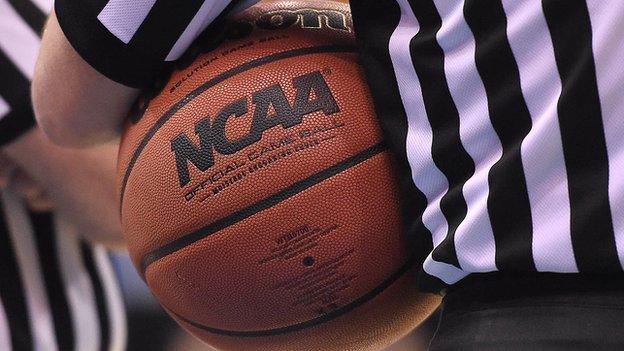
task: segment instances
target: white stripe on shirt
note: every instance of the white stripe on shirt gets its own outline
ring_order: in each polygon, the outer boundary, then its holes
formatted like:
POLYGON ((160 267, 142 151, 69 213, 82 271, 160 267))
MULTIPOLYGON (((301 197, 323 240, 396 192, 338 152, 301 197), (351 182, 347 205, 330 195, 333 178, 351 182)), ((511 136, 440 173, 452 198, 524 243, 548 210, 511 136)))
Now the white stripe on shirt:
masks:
POLYGON ((47 14, 51 13, 53 6, 54 1, 52 0, 21 0, 24 1, 32 1, 43 13, 47 14))
POLYGON ((0 350, 12 351, 11 338, 11 332, 6 314, 1 300, 0 303, 0 350))
POLYGON ((574 255, 570 227, 570 207, 567 174, 564 158, 557 108, 562 87, 554 54, 554 50, 542 8, 541 2, 523 2, 504 0, 503 4, 507 17, 507 36, 519 70, 522 92, 532 120, 532 128, 522 143, 521 152, 531 211, 533 234, 532 248, 535 266, 538 271, 571 272, 578 272, 574 255), (533 88, 539 84, 539 89, 533 88))
POLYGON ((125 349, 127 336, 126 319, 122 298, 108 253, 103 245, 94 245, 93 252, 94 262, 101 280, 109 318, 110 332, 110 351, 121 351, 125 349))
POLYGON ((143 22, 156 2, 156 0, 134 0, 130 1, 124 0, 110 0, 98 15, 97 18, 109 31, 127 45, 136 33, 143 22))
MULTIPOLYGON (((166 58, 166 61, 173 61, 178 59, 188 48, 191 44, 208 26, 229 4, 232 0, 204 0, 204 2, 200 8, 172 48, 166 58)), ((238 2, 232 11, 234 12, 243 10, 257 3, 260 0, 244 0, 238 2)))
POLYGON ((33 75, 40 43, 40 38, 13 8, 7 0, 0 0, 0 13, 4 13, 0 22, 0 48, 18 68, 22 74, 31 80, 33 75))
MULTIPOLYGON (((448 182, 446 178, 434 163, 431 152, 433 133, 426 114, 420 83, 414 68, 410 50, 410 41, 419 32, 419 25, 407 0, 398 0, 401 10, 400 22, 390 38, 389 45, 390 54, 402 101, 404 105, 408 121, 408 128, 406 140, 406 149, 414 183, 425 195, 429 204, 423 215, 423 223, 432 233, 434 247, 443 241, 448 232, 448 224, 442 213, 440 206, 441 197, 448 191, 448 182)), ((454 273, 457 268, 444 263, 436 262, 430 254, 424 264, 424 268, 427 273, 437 276, 444 281, 457 279, 454 273), (448 276, 443 272, 449 272, 448 276)))
POLYGON ((455 247, 458 260, 462 269, 474 272, 496 271, 494 237, 487 207, 489 188, 488 178, 490 168, 502 157, 502 147, 490 120, 487 95, 476 66, 475 57, 476 43, 463 15, 463 3, 437 0, 436 5, 443 24, 435 37, 444 52, 444 67, 450 93, 457 108, 460 120, 459 126, 462 145, 475 163, 475 174, 462 186, 467 208, 466 216, 457 229, 455 235, 455 247))
POLYGON ((49 351, 58 350, 51 312, 47 297, 42 273, 39 268, 39 257, 36 249, 36 245, 33 237, 34 233, 23 204, 16 194, 9 189, 2 192, 2 199, 6 213, 7 222, 21 276, 24 286, 30 324, 33 335, 33 344, 36 351, 49 351))
POLYGON ((11 109, 7 102, 0 96, 0 120, 6 116, 11 110, 11 109))
POLYGON ((186 50, 193 41, 223 10, 230 2, 230 0, 204 0, 202 5, 184 31, 173 46, 166 58, 166 61, 173 61, 179 58, 186 50))
POLYGON ((622 42, 624 35, 624 22, 621 17, 624 12, 624 1, 601 1, 589 0, 587 3, 591 21, 593 53, 596 67, 596 75, 601 105, 604 130, 609 160, 609 198, 615 235, 615 240, 620 263, 624 268, 624 196, 622 192, 624 188, 624 102, 623 98, 624 86, 623 74, 624 70, 624 46, 622 42))
POLYGON ((58 246, 58 255, 61 274, 67 293, 67 297, 73 323, 74 330, 75 348, 76 351, 90 351, 98 349, 100 344, 100 328, 96 303, 92 283, 83 262, 81 254, 79 237, 75 229, 67 222, 55 216, 55 223, 58 246))

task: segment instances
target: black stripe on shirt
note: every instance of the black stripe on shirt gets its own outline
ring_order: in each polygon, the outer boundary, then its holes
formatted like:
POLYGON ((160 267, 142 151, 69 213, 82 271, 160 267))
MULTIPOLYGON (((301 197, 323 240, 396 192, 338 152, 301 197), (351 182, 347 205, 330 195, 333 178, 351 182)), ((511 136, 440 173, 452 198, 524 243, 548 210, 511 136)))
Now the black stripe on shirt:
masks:
POLYGON ((503 154, 500 160, 492 166, 488 178, 490 186, 488 201, 488 208, 496 247, 495 260, 498 270, 521 271, 536 271, 532 253, 532 224, 530 206, 521 157, 521 143, 531 129, 532 120, 521 90, 519 70, 506 35, 507 22, 503 6, 499 0, 466 0, 464 10, 464 16, 475 38, 476 44, 476 66, 484 84, 488 101, 488 107, 492 124, 502 144, 503 154))
POLYGON ((435 276, 429 274, 423 270, 421 270, 418 275, 418 286, 420 291, 434 293, 440 293, 444 294, 445 289, 452 285, 446 283, 439 278, 435 276))
POLYGON ((58 250, 54 228, 53 215, 49 212, 37 212, 29 211, 29 215, 33 228, 38 252, 41 264, 40 264, 50 307, 54 323, 55 332, 59 350, 72 350, 74 347, 74 335, 72 319, 65 288, 60 270, 58 250))
POLYGON ((555 56, 562 83, 562 91, 557 107, 569 188, 571 220, 571 239, 578 267, 581 272, 616 272, 622 270, 618 259, 608 194, 608 157, 601 111, 592 46, 592 33, 589 14, 585 1, 579 0, 544 0, 543 8, 554 46, 555 56))
POLYGON ((11 6, 17 11, 20 16, 37 35, 41 38, 41 33, 46 20, 46 14, 43 13, 40 8, 35 5, 31 0, 8 0, 11 6))
POLYGON ((34 112, 30 103, 25 103, 17 107, 12 107, 10 112, 0 119, 0 146, 7 144, 16 139, 24 133, 32 128, 35 124, 34 112))
POLYGON ((150 52, 161 61, 164 61, 171 49, 182 34, 201 6, 204 1, 156 1, 149 13, 137 31, 128 44, 130 49, 145 52, 150 52))
POLYGON ((420 26, 419 33, 410 41, 410 50, 414 67, 420 81, 426 112, 433 132, 432 155, 435 164, 446 177, 449 184, 449 188, 446 194, 441 198, 440 207, 448 222, 448 233, 444 239, 435 249, 432 256, 436 261, 448 263, 461 268, 457 258, 454 241, 456 230, 467 214, 467 205, 462 191, 464 183, 474 174, 475 168, 474 162, 463 146, 460 138, 459 119, 459 114, 450 93, 444 69, 444 52, 436 40, 436 35, 442 25, 442 21, 433 2, 429 0, 411 0, 410 3, 420 26))
POLYGON ((414 249, 420 265, 433 247, 431 234, 423 224, 422 216, 427 204, 426 197, 414 184, 406 153, 407 117, 402 102, 389 51, 389 40, 399 22, 401 14, 399 5, 393 1, 364 0, 351 2, 355 31, 366 76, 372 95, 377 116, 389 146, 392 150, 397 161, 399 175, 397 179, 400 186, 402 195, 401 200, 402 216, 408 239, 414 249))
POLYGON ((0 49, 0 75, 1 79, 0 90, 0 97, 8 103, 11 108, 22 105, 25 102, 30 103, 30 81, 21 73, 19 69, 4 52, 0 49))
POLYGON ((109 349, 110 343, 110 332, 109 319, 105 294, 97 267, 96 266, 91 246, 87 243, 83 241, 80 245, 84 264, 92 283, 97 306, 100 329, 100 350, 104 351, 109 349))
POLYGON ((35 124, 34 115, 30 101, 30 83, 28 79, 22 75, 18 68, 2 50, 0 50, 0 85, 0 97, 7 102, 10 108, 10 112, 4 116, 0 116, 0 145, 6 144, 16 138, 35 124))
MULTIPOLYGON (((4 211, 0 203, 0 299, 3 305, 8 322, 10 331, 12 348, 15 350, 33 350, 32 332, 29 321, 29 313, 25 296, 25 292, 23 282, 19 270, 13 243, 10 237, 9 229, 7 225, 4 211)), ((18 233, 18 235, 27 235, 24 233, 18 233)))

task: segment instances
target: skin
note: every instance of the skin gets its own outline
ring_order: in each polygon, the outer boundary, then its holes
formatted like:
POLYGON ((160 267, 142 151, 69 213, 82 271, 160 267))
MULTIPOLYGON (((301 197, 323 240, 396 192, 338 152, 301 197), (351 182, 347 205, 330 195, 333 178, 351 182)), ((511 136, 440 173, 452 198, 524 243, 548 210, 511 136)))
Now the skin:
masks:
POLYGON ((53 204, 43 189, 34 182, 29 175, 24 172, 8 157, 0 152, 0 191, 5 188, 10 186, 12 190, 17 191, 27 202, 30 208, 37 211, 48 211, 53 209, 53 204))
POLYGON ((26 199, 31 207, 42 209, 53 207, 58 216, 62 216, 76 227, 77 231, 90 241, 104 244, 112 248, 121 248, 123 244, 118 206, 119 202, 115 190, 116 160, 118 146, 116 142, 110 142, 96 147, 81 149, 68 149, 57 146, 48 139, 40 128, 35 128, 5 147, 0 151, 0 173, 1 185, 10 186, 19 191, 26 199))
POLYGON ((87 147, 113 140, 119 135, 124 117, 139 93, 138 89, 130 88, 109 79, 94 69, 80 57, 67 40, 58 23, 56 15, 52 13, 43 32, 41 47, 32 84, 33 105, 38 123, 51 141, 58 145, 74 147, 87 147))

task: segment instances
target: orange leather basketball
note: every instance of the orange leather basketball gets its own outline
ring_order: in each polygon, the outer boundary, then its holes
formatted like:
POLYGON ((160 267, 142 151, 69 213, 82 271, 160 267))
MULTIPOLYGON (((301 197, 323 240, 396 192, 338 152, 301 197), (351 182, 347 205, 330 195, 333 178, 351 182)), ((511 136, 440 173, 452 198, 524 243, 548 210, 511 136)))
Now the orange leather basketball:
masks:
POLYGON ((229 39, 214 50, 199 56, 190 66, 174 73, 162 92, 152 100, 137 124, 129 123, 123 136, 119 160, 119 183, 122 222, 132 259, 159 302, 187 330, 216 348, 226 350, 375 350, 394 342, 426 318, 438 302, 436 297, 420 295, 416 290, 412 268, 414 262, 402 234, 397 188, 391 158, 383 141, 370 96, 358 61, 348 6, 338 1, 264 1, 236 16, 229 39))

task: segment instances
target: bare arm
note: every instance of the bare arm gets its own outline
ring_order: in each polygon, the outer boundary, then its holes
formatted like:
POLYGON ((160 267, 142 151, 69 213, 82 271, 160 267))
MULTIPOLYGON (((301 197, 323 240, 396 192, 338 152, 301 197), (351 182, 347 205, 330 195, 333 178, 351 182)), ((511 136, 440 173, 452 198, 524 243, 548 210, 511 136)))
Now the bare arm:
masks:
POLYGON ((227 30, 225 20, 227 13, 250 6, 258 0, 227 0, 185 1, 179 2, 167 0, 141 1, 125 0, 109 2, 103 7, 101 0, 55 0, 55 11, 51 14, 43 34, 41 47, 34 74, 32 92, 36 117, 44 132, 57 144, 69 146, 82 146, 100 143, 118 135, 122 122, 139 93, 138 88, 150 88, 160 75, 167 72, 201 34, 219 40, 227 30))
POLYGON ((40 128, 35 128, 3 148, 2 152, 37 182, 38 186, 46 192, 53 204, 55 212, 71 222, 84 237, 91 241, 103 243, 110 247, 123 246, 118 207, 119 202, 115 190, 115 170, 118 145, 114 142, 87 149, 68 149, 56 146, 48 140, 40 128))
POLYGON ((96 144, 113 139, 119 134, 122 122, 131 105, 138 95, 138 89, 130 88, 115 82, 101 74, 84 61, 69 43, 61 29, 54 13, 52 13, 43 34, 42 44, 35 70, 35 74, 32 86, 32 92, 35 114, 42 129, 54 143, 67 146, 82 147, 96 144))

